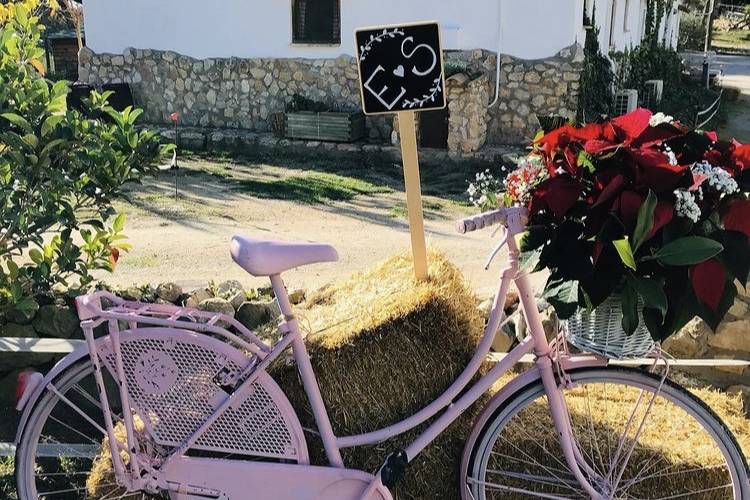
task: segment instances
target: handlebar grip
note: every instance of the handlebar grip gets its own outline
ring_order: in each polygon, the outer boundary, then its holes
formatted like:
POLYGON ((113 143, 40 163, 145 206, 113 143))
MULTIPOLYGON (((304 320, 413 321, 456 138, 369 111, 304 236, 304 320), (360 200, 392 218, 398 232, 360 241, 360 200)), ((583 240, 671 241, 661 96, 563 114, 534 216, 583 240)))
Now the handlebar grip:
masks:
POLYGON ((507 209, 503 208, 500 208, 495 210, 483 213, 457 221, 456 228, 459 233, 463 234, 487 227, 496 224, 505 223, 507 219, 507 209))

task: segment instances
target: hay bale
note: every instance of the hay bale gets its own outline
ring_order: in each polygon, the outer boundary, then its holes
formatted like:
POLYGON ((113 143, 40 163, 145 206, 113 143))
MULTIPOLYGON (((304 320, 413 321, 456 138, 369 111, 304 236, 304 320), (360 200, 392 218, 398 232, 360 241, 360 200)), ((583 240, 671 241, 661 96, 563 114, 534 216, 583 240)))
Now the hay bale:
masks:
MULTIPOLYGON (((429 280, 422 282, 415 282, 411 257, 405 254, 395 256, 371 269, 314 293, 297 312, 303 326, 307 331, 306 342, 335 433, 340 436, 369 432, 392 424, 418 411, 441 394, 463 370, 474 352, 483 330, 483 321, 477 308, 477 301, 458 269, 440 253, 429 252, 429 280)), ((402 499, 458 499, 458 471, 461 453, 474 414, 470 410, 410 464, 396 492, 402 499)), ((344 450, 343 456, 347 466, 373 472, 377 470, 388 453, 406 446, 420 433, 418 429, 375 446, 344 450)), ((295 366, 275 366, 271 373, 284 390, 301 418, 303 426, 315 428, 314 421, 295 366)), ((326 463, 321 444, 309 438, 312 459, 316 463, 326 463)))
MULTIPOLYGON (((104 436, 99 451, 93 462, 91 470, 86 480, 86 488, 87 498, 97 499, 110 498, 117 498, 125 493, 125 488, 118 486, 115 478, 111 451, 108 436, 104 436)), ((144 422, 138 415, 133 415, 133 427, 141 446, 148 445, 144 422)), ((116 440, 123 445, 127 445, 127 434, 123 422, 118 422, 113 429, 116 440)), ((130 456, 126 451, 120 449, 120 455, 125 465, 129 464, 130 456)))

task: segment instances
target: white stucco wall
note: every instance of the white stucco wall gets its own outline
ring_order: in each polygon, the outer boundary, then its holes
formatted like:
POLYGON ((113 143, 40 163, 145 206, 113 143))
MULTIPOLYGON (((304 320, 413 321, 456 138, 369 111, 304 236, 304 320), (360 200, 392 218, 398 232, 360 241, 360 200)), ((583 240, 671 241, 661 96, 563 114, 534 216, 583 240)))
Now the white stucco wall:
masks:
MULTIPOLYGON (((647 4, 647 0, 586 0, 586 6, 589 17, 595 9, 596 24, 600 30, 599 40, 602 51, 609 47, 612 50, 621 51, 627 48, 639 45, 643 37, 645 29, 645 21, 647 4)), ((673 9, 666 18, 661 20, 659 28, 659 38, 675 48, 679 31, 679 24, 680 14, 675 4, 673 9)))
POLYGON ((443 28, 443 44, 446 49, 467 49, 482 48, 495 51, 502 32, 501 52, 522 58, 533 59, 548 57, 577 41, 583 43, 582 18, 583 0, 341 0, 341 46, 292 46, 291 0, 223 0, 219 3, 201 0, 84 0, 87 45, 95 52, 121 53, 128 47, 170 50, 197 58, 218 57, 290 57, 323 58, 354 53, 353 31, 357 27, 379 24, 438 19, 443 28))

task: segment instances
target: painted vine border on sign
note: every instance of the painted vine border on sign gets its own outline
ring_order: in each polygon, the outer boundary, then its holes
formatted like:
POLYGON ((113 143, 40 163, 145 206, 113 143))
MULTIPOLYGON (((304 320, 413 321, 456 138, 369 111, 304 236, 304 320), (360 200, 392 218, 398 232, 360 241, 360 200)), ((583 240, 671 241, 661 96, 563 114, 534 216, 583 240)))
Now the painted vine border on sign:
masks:
POLYGON ((361 96, 364 113, 372 115, 405 111, 417 111, 443 109, 446 105, 442 50, 439 23, 432 21, 362 28, 355 31, 355 37, 361 96))

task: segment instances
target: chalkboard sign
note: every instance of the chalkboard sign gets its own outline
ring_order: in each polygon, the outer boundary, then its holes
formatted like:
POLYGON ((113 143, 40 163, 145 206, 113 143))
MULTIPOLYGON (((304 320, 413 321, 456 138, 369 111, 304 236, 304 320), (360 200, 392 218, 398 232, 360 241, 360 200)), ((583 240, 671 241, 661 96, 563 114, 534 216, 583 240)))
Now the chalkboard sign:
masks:
POLYGON ((439 25, 435 22, 422 23, 362 28, 355 32, 360 81, 360 88, 364 112, 369 115, 405 111, 416 111, 445 108, 443 66, 439 25))

